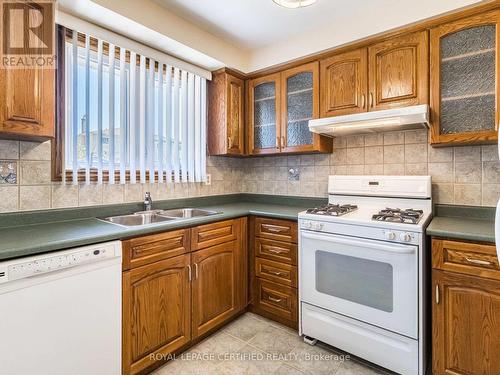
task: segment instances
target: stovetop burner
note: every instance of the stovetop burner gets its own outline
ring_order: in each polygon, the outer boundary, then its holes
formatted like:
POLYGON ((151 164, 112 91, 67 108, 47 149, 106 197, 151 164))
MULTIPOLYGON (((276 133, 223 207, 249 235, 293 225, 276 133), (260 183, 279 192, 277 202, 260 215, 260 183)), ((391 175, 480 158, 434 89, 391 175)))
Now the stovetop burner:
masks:
POLYGON ((307 209, 307 214, 314 214, 332 216, 341 216, 353 211, 357 210, 358 207, 355 205, 345 204, 347 205, 331 204, 326 205, 315 208, 307 209))
POLYGON ((398 208, 394 209, 390 208, 385 208, 387 209, 380 210, 379 213, 373 215, 372 220, 403 223, 412 224, 417 224, 420 220, 423 215, 423 210, 407 209, 403 210, 398 208))

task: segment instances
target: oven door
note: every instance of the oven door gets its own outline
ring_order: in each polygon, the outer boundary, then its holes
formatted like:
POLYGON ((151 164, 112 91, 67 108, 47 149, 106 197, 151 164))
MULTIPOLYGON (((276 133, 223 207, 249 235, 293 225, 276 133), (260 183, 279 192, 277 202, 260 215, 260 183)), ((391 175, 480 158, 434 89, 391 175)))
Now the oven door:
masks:
POLYGON ((417 338, 418 324, 418 246, 406 245, 302 230, 300 241, 300 299, 305 302, 413 338, 417 338))

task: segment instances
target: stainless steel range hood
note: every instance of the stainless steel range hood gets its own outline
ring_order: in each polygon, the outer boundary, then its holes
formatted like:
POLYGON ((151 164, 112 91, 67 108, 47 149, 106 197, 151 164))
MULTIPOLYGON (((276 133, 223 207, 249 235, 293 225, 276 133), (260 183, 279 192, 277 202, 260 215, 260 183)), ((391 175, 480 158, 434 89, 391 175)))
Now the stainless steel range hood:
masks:
POLYGON ((366 134, 379 132, 425 128, 429 128, 429 109, 428 105, 419 105, 409 107, 369 112, 325 118, 309 120, 309 130, 314 133, 317 133, 335 137, 340 136, 356 134, 366 134))

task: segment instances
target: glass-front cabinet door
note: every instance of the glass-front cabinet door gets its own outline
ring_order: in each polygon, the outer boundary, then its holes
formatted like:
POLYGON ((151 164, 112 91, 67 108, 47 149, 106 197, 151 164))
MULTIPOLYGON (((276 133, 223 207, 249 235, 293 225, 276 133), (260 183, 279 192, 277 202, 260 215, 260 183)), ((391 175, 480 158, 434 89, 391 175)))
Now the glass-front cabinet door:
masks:
POLYGON ((281 100, 281 95, 280 74, 277 73, 249 81, 249 138, 250 152, 253 154, 267 154, 280 152, 281 120, 280 106, 281 100))
POLYGON ((314 150, 314 142, 319 138, 309 131, 308 122, 311 119, 317 118, 319 114, 319 62, 315 62, 284 71, 281 78, 282 88, 282 106, 281 111, 283 116, 280 142, 281 152, 291 152, 310 151, 314 150))
POLYGON ((431 96, 432 116, 431 143, 439 145, 450 144, 489 143, 496 142, 499 119, 500 101, 498 80, 500 69, 500 55, 497 42, 500 38, 499 22, 500 18, 500 10, 490 12, 442 25, 431 30, 431 96))

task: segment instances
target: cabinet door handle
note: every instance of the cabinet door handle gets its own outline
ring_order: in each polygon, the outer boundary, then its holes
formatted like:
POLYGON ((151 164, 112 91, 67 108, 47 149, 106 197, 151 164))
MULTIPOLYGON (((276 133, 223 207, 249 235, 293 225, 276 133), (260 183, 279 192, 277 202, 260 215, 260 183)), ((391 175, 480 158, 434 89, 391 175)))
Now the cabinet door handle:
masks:
POLYGON ((361 98, 362 108, 365 109, 366 103, 366 99, 365 94, 362 94, 361 98))
POLYGON ((370 104, 369 104, 372 109, 374 105, 373 94, 374 93, 370 92, 370 104))
POLYGON ((188 273, 188 279, 190 283, 192 280, 192 272, 191 265, 187 265, 188 273))
POLYGON ((435 298, 436 304, 439 304, 440 302, 440 296, 439 285, 436 285, 435 290, 435 298))
POLYGON ((282 299, 278 298, 273 298, 275 297, 268 296, 268 299, 274 302, 277 302, 278 303, 282 301, 282 299))
POLYGON ((465 258, 469 263, 481 265, 493 265, 493 263, 489 261, 476 259, 465 257, 465 258))
POLYGON ((229 150, 232 146, 231 138, 232 137, 228 136, 227 141, 228 141, 227 146, 227 147, 229 150))
POLYGON ((198 264, 196 263, 194 263, 195 269, 195 279, 198 279, 199 272, 198 271, 198 264))

